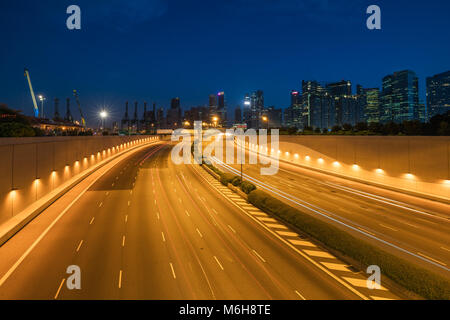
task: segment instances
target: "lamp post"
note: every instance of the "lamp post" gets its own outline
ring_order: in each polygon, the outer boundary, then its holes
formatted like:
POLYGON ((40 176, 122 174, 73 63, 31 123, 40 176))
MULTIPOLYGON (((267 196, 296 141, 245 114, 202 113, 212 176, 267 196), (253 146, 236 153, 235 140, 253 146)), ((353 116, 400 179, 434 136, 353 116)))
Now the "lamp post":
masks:
POLYGON ((265 121, 267 125, 266 126, 268 132, 269 126, 269 120, 267 116, 263 116, 262 119, 264 123, 265 121))
POLYGON ((100 112, 101 122, 102 120, 101 125, 101 129, 104 130, 105 124, 105 119, 107 118, 108 114, 105 110, 103 110, 100 112))
POLYGON ((214 116, 213 119, 214 126, 217 128, 217 124, 218 120, 219 120, 217 116, 214 116))
POLYGON ((46 99, 43 95, 39 95, 38 97, 41 102, 41 117, 44 118, 45 118, 44 113, 44 100, 46 100, 46 99))

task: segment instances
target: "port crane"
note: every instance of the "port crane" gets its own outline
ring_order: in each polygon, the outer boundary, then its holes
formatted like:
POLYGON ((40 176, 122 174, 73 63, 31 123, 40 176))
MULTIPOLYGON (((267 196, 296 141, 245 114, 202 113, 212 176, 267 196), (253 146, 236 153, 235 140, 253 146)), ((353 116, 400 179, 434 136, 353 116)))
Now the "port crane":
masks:
POLYGON ((34 112, 35 117, 38 118, 39 116, 39 109, 37 105, 36 99, 33 88, 31 82, 30 77, 29 70, 25 68, 24 70, 24 74, 27 79, 29 86, 29 87, 33 102, 34 112))
POLYGON ((76 103, 77 103, 81 118, 81 123, 83 127, 86 127, 86 124, 85 119, 82 112, 81 105, 79 101, 79 99, 78 94, 76 90, 73 90, 73 93, 75 97, 76 101, 76 103))

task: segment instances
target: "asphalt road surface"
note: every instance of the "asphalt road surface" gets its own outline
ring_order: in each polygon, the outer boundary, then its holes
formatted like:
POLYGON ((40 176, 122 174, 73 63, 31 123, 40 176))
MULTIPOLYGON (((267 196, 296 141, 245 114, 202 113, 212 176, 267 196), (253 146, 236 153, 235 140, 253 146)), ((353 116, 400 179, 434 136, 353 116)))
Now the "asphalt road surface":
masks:
POLYGON ((339 261, 322 250, 298 250, 290 244, 298 243, 318 249, 308 241, 294 240, 295 235, 280 224, 253 210, 258 219, 248 214, 253 209, 213 182, 208 174, 197 165, 174 165, 170 159, 171 144, 159 143, 139 151, 120 162, 82 193, 82 185, 56 202, 0 248, 0 299, 352 299, 399 298, 386 288, 376 293, 365 288, 365 275, 348 269, 339 261), (72 265, 80 266, 81 274, 81 290, 69 290, 67 286, 68 276, 66 269, 72 265), (273 232, 270 228, 280 228, 284 231, 273 232), (55 218, 65 212, 59 219, 55 218))

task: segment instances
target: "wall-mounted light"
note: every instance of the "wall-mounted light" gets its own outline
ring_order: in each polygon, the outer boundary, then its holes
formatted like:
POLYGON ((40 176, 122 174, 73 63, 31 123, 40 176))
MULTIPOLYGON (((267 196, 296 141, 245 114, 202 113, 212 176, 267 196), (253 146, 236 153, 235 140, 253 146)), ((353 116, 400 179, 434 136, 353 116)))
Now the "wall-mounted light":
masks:
POLYGON ((450 186, 450 180, 444 180, 443 183, 444 185, 449 186, 450 186))
POLYGON ((355 170, 359 170, 360 167, 356 164, 353 164, 352 168, 355 170))
POLYGON ((298 159, 299 157, 299 155, 298 154, 294 154, 294 157, 298 159))
POLYGON ((322 164, 324 163, 324 160, 321 158, 319 158, 318 161, 321 165, 322 164))
POLYGON ((408 174, 405 174, 405 177, 410 180, 414 179, 416 177, 412 174, 410 173, 406 173, 408 174))
POLYGON ((305 160, 310 161, 311 160, 310 156, 306 156, 305 159, 305 160))
POLYGON ((338 161, 334 161, 333 164, 334 167, 340 167, 340 163, 338 161))
POLYGON ((375 170, 377 171, 376 172, 379 174, 383 174, 384 172, 384 170, 380 168, 379 168, 375 170))

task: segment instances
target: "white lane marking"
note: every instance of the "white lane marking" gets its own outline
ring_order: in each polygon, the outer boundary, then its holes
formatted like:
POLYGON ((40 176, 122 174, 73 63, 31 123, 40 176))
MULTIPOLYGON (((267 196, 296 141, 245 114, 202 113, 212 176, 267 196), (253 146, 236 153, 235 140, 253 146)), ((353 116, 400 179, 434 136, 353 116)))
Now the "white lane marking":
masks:
POLYGON ((363 228, 359 227, 356 227, 359 229, 363 232, 369 234, 373 236, 377 236, 375 234, 363 228))
POLYGON ((125 247, 125 238, 126 240, 125 234, 122 239, 122 247, 125 247))
POLYGON ((100 202, 99 207, 100 209, 103 205, 103 202, 100 202))
POLYGON ((128 219, 128 215, 125 215, 125 223, 127 223, 128 219))
POLYGON ((450 249, 446 248, 441 246, 440 248, 442 249, 450 252, 450 249))
POLYGON ((166 241, 165 237, 164 232, 161 232, 163 242, 167 242, 166 241))
POLYGON ((159 212, 156 212, 157 219, 160 220, 160 217, 159 212))
POLYGON ((188 211, 186 209, 185 212, 188 217, 190 217, 190 215, 188 211))
POLYGON ((293 232, 285 231, 280 231, 276 230, 277 233, 283 236, 292 237, 298 237, 298 234, 293 232))
POLYGON ((182 199, 180 198, 178 198, 179 202, 182 203, 182 199))
POLYGON ((92 217, 92 218, 89 224, 92 225, 95 219, 95 217, 92 217))
POLYGON ((109 192, 106 192, 106 196, 110 195, 109 194, 109 192))
MULTIPOLYGON (((370 299, 340 278, 335 275, 326 268, 317 262, 302 251, 290 243, 284 238, 280 236, 274 232, 263 223, 254 217, 249 212, 244 210, 238 205, 232 201, 228 199, 228 201, 244 214, 251 218, 264 229, 282 242, 288 246, 298 254, 308 261, 317 268, 339 283, 358 296, 364 300, 368 300, 370 299)), ((214 187, 214 185, 204 177, 202 173, 204 171, 199 171, 194 167, 196 174, 203 177, 206 182, 220 194, 222 194, 221 191, 214 187)))
POLYGON ((130 195, 132 195, 133 191, 134 190, 130 190, 130 195))
POLYGON ((259 255, 259 253, 257 251, 253 250, 253 253, 261 260, 265 263, 266 261, 261 257, 263 256, 259 255))
MULTIPOLYGON (((365 279, 351 278, 347 277, 343 277, 343 279, 344 279, 348 282, 354 286, 358 287, 367 288, 367 280, 365 279)), ((377 290, 389 291, 385 288, 385 287, 381 286, 377 290)))
POLYGON ((128 200, 128 206, 132 205, 131 204, 130 200, 129 202, 128 200))
POLYGON ((225 270, 224 269, 222 265, 216 256, 214 256, 214 258, 221 269, 221 270, 225 270))
POLYGON ((317 246, 312 243, 308 241, 299 240, 293 239, 288 239, 288 241, 295 245, 311 247, 315 247, 317 246))
POLYGON ((311 256, 318 257, 334 259, 336 259, 336 258, 328 253, 323 251, 309 250, 304 250, 304 252, 311 256))
POLYGON ((303 300, 306 300, 306 298, 302 295, 296 290, 295 289, 295 293, 303 300))
POLYGON ((62 280, 58 289, 55 295, 54 299, 56 300, 58 297, 61 290, 66 279, 65 278, 63 279, 62 280))
MULTIPOLYGON (((367 232, 359 226, 353 226, 341 221, 337 218, 332 217, 329 215, 336 215, 312 204, 302 200, 283 191, 275 188, 256 179, 246 174, 244 174, 245 177, 256 185, 273 193, 283 198, 300 206, 317 214, 357 232, 364 234, 366 236, 398 250, 434 265, 449 271, 450 269, 439 264, 431 260, 425 258, 376 236, 373 233, 367 232)), ((215 161, 221 166, 228 169, 230 171, 236 173, 240 173, 237 170, 214 157, 215 161)), ((363 295, 358 292, 359 297, 363 295)), ((364 296, 364 300, 368 298, 364 296)))
POLYGON ((236 232, 229 224, 228 226, 231 230, 233 233, 237 233, 236 232))
POLYGON ((124 271, 120 270, 119 275, 118 288, 120 289, 122 286, 122 276, 123 272, 124 271))
POLYGON ((388 229, 389 229, 396 232, 399 231, 397 229, 387 226, 383 224, 379 223, 380 226, 385 228, 388 229))
POLYGON ((418 252, 416 253, 428 259, 440 264, 444 266, 448 265, 438 260, 432 258, 422 253, 418 252))
POLYGON ((203 236, 198 228, 196 230, 200 237, 203 238, 203 236))
POLYGON ((76 250, 76 252, 80 252, 79 251, 83 243, 83 240, 81 240, 76 250))
POLYGON ((212 210, 217 216, 218 214, 218 213, 213 207, 212 210))
POLYGON ((321 262, 323 265, 329 269, 333 270, 342 271, 350 272, 350 270, 343 264, 331 263, 321 262))
POLYGON ((346 191, 350 193, 356 194, 360 196, 368 198, 387 204, 401 208, 418 213, 424 215, 431 217, 448 221, 448 219, 438 216, 422 211, 411 208, 406 205, 408 204, 391 199, 376 195, 375 195, 358 190, 351 188, 339 185, 333 184, 335 183, 333 183, 327 182, 322 184, 327 184, 336 188, 339 189, 346 191))
POLYGON ((176 279, 176 276, 174 268, 172 263, 168 263, 170 264, 170 266, 172 273, 174 279, 176 279))

